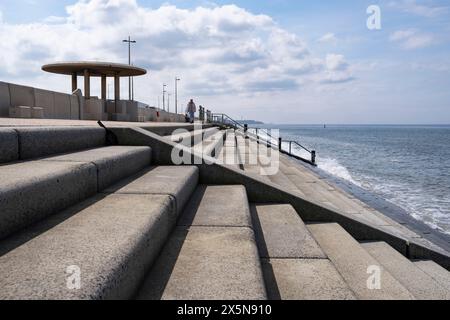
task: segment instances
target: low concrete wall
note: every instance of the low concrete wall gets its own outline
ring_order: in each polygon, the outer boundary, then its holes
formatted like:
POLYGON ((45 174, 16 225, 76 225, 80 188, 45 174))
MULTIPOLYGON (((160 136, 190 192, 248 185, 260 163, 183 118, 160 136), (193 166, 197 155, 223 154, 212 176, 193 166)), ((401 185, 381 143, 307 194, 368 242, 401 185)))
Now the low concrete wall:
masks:
POLYGON ((55 109, 54 105, 55 103, 53 93, 50 91, 39 89, 35 89, 35 103, 36 107, 40 107, 44 109, 44 118, 51 118, 54 114, 55 109))
POLYGON ((57 119, 71 119, 71 105, 70 96, 66 94, 60 93, 56 93, 55 91, 54 96, 54 118, 57 119))
POLYGON ((35 99, 34 88, 30 87, 23 86, 11 84, 9 84, 10 96, 11 102, 11 106, 15 107, 16 106, 23 106, 34 107, 35 105, 35 99))
POLYGON ((41 89, 13 84, 12 83, 0 82, 0 117, 9 117, 10 115, 9 111, 11 107, 19 107, 19 106, 43 108, 44 118, 49 119, 80 119, 80 103, 79 98, 75 95, 67 94, 41 89))
POLYGON ((110 120, 140 122, 185 122, 184 115, 170 113, 157 109, 148 107, 146 104, 135 101, 121 100, 117 102, 109 100, 105 102, 94 97, 86 101, 79 90, 73 94, 68 94, 41 89, 18 85, 4 82, 0 82, 0 117, 10 117, 10 108, 21 106, 42 108, 44 119, 99 120, 110 120), (100 102, 103 103, 100 108, 100 102))
POLYGON ((140 107, 138 112, 139 116, 138 115, 139 121, 165 122, 175 122, 184 123, 185 121, 185 116, 180 114, 169 113, 165 111, 158 109, 147 107, 148 108, 142 107, 140 107))

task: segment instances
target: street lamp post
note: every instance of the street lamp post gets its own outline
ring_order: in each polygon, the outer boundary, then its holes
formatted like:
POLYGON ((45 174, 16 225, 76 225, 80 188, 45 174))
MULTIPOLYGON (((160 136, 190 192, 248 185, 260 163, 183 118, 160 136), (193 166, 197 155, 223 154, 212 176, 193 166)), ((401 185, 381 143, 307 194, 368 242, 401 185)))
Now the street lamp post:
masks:
POLYGON ((178 81, 182 80, 180 78, 176 77, 175 80, 175 113, 178 114, 178 81))
MULTIPOLYGON (((131 46, 132 42, 134 45, 136 42, 135 40, 131 40, 131 38, 132 37, 128 36, 128 40, 123 40, 124 43, 128 43, 128 55, 129 65, 131 65, 131 46)), ((133 97, 132 92, 131 75, 129 78, 129 100, 132 100, 133 97)))
POLYGON ((171 113, 170 112, 170 98, 171 94, 169 93, 167 94, 168 98, 168 105, 167 112, 171 113))
POLYGON ((163 84, 163 108, 164 112, 166 110, 165 107, 165 93, 167 92, 166 89, 167 85, 165 84, 163 84))

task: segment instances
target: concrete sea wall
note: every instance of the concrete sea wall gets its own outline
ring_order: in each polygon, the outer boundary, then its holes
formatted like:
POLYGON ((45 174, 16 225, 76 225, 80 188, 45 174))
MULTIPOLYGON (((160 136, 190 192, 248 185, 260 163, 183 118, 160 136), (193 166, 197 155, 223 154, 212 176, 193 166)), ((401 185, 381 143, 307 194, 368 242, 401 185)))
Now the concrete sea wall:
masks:
POLYGON ((0 117, 11 117, 57 119, 78 120, 110 120, 140 122, 185 122, 184 115, 176 114, 150 107, 140 102, 123 100, 115 102, 110 100, 106 101, 93 97, 88 100, 84 99, 79 89, 73 94, 68 94, 41 89, 9 83, 0 81, 0 117), (12 108, 14 112, 10 112, 12 108))

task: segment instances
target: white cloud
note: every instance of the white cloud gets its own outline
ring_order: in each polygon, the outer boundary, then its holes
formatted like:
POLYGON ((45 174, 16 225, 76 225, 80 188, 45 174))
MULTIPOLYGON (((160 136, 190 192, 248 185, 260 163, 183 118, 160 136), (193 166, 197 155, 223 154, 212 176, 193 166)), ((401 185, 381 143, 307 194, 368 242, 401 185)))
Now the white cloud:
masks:
POLYGON ((436 43, 436 40, 434 36, 430 34, 420 32, 416 30, 411 29, 407 30, 400 30, 395 32, 390 35, 390 41, 400 43, 403 48, 408 50, 422 48, 427 47, 436 43))
POLYGON ((431 6, 423 4, 419 4, 414 0, 404 0, 402 1, 394 1, 390 3, 391 7, 397 8, 405 12, 413 14, 420 16, 431 18, 439 16, 445 14, 449 12, 449 6, 431 6))
POLYGON ((334 33, 327 33, 317 40, 318 42, 325 43, 336 43, 338 39, 337 38, 334 33))
MULTIPOLYGON (((281 28, 268 15, 256 15, 235 5, 200 7, 191 10, 181 9, 171 5, 165 5, 156 9, 142 7, 134 0, 82 0, 67 8, 67 15, 63 17, 50 17, 39 23, 14 25, 6 23, 0 26, 0 38, 8 37, 11 41, 0 43, 0 60, 4 61, 3 78, 25 80, 36 85, 53 83, 53 89, 62 88, 61 77, 44 73, 39 69, 45 63, 68 60, 100 60, 118 62, 127 62, 127 50, 122 41, 130 34, 138 42, 133 47, 133 63, 149 69, 149 75, 136 79, 136 95, 139 100, 155 102, 161 84, 172 80, 177 75, 182 77, 182 92, 187 95, 203 96, 233 94, 245 95, 249 93, 294 91, 304 84, 320 86, 323 82, 330 83, 343 82, 352 80, 349 67, 342 55, 331 55, 324 58, 312 55, 304 41, 297 35, 281 28)), ((69 79, 63 84, 69 86, 69 79)))

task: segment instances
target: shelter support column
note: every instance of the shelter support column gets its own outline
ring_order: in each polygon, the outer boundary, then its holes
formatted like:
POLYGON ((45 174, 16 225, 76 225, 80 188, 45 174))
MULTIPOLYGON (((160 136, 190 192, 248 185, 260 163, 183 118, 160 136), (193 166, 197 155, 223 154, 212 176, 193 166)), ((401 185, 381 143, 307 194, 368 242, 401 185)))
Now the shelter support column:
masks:
POLYGON ((101 98, 102 100, 106 100, 107 98, 107 79, 106 75, 102 75, 101 78, 101 98))
POLYGON ((72 93, 76 91, 78 88, 77 77, 77 73, 73 73, 72 76, 72 93))
POLYGON ((90 99, 90 73, 88 69, 84 70, 84 94, 86 99, 90 99))
POLYGON ((114 78, 115 94, 115 100, 118 101, 120 100, 120 78, 117 74, 114 78))

